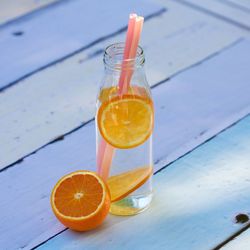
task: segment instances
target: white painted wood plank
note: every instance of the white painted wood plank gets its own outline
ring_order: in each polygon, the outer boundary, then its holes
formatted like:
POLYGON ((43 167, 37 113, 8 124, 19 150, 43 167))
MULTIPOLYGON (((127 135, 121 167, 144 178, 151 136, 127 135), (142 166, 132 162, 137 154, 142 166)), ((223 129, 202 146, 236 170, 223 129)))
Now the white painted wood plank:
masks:
POLYGON ((1 0, 0 3, 0 24, 4 23, 13 19, 21 16, 45 6, 46 6, 51 3, 57 1, 57 0, 9 0, 1 0))
MULTIPOLYGON (((61 63, 40 72, 30 77, 13 87, 0 94, 0 137, 5 147, 0 149, 0 169, 14 162, 59 136, 77 127, 94 116, 95 100, 99 83, 103 73, 102 56, 102 50, 111 43, 124 40, 124 33, 96 45, 91 48, 68 59, 61 63)), ((151 86, 174 75, 184 69, 201 61, 212 54, 217 52, 230 44, 240 37, 245 34, 237 29, 184 6, 169 1, 166 6, 168 11, 160 16, 149 20, 145 22, 142 38, 142 45, 145 49, 146 59, 146 70, 149 82, 151 86), (162 30, 158 27, 167 27, 162 30)))
MULTIPOLYGON (((68 230, 47 242, 38 249, 91 249, 156 249, 181 250, 185 249, 200 250, 210 250, 231 234, 237 231, 242 226, 234 224, 234 215, 249 208, 250 174, 249 166, 250 162, 250 116, 235 126, 171 165, 154 176, 154 199, 151 208, 146 212, 140 215, 121 219, 112 217, 108 218, 104 226, 94 231, 80 234, 68 230)), ((245 250, 249 248, 234 248, 245 250)))
MULTIPOLYGON (((242 53, 246 54, 246 47, 250 46, 248 41, 240 43, 198 66, 180 74, 164 84, 157 86, 152 90, 156 109, 154 140, 154 160, 156 164, 155 171, 184 154, 248 113, 250 112, 249 83, 250 75, 247 67, 248 63, 242 53), (242 65, 236 73, 235 69, 237 65, 242 65), (222 64, 224 71, 220 70, 222 64)), ((0 201, 0 212, 6 216, 0 218, 0 246, 4 246, 8 249, 17 249, 22 247, 28 249, 42 242, 57 233, 63 228, 53 215, 50 208, 49 197, 52 187, 61 176, 77 169, 95 169, 95 134, 94 121, 67 136, 61 141, 51 144, 25 159, 19 164, 0 173, 0 197, 4 197, 0 201), (18 206, 18 213, 14 212, 18 206)))
POLYGON ((241 234, 236 238, 220 249, 223 250, 248 250, 250 247, 250 230, 247 230, 241 234))
MULTIPOLYGON (((238 0, 237 2, 243 6, 246 6, 244 7, 249 8, 250 6, 250 1, 248 0, 238 0)), ((232 0, 234 1, 236 0, 232 0)))
POLYGON ((216 0, 201 0, 203 1, 197 0, 176 0, 179 2, 186 3, 190 3, 194 5, 194 6, 198 6, 204 9, 221 16, 228 20, 230 20, 234 22, 234 23, 247 29, 250 30, 250 13, 243 10, 232 5, 228 4, 224 1, 216 0))
POLYGON ((63 1, 57 4, 52 5, 47 8, 19 19, 18 22, 11 22, 0 28, 1 35, 0 38, 0 66, 1 70, 0 75, 0 88, 12 83, 30 73, 42 68, 47 65, 83 48, 100 39, 118 31, 122 28, 126 27, 129 14, 132 10, 141 14, 146 17, 161 10, 160 6, 146 0, 133 1, 131 0, 119 2, 114 0, 102 1, 95 0, 91 1, 83 0, 75 0, 73 1, 63 1), (12 34, 20 31, 24 34, 17 36, 12 34))
MULTIPOLYGON (((238 0, 237 3, 241 5, 242 7, 243 5, 246 9, 250 9, 250 1, 248 0, 238 0)), ((236 0, 232 0, 235 2, 236 2, 236 0)))
POLYGON ((220 0, 223 1, 226 3, 233 4, 233 6, 237 7, 243 11, 248 12, 250 12, 250 1, 248 0, 220 0))

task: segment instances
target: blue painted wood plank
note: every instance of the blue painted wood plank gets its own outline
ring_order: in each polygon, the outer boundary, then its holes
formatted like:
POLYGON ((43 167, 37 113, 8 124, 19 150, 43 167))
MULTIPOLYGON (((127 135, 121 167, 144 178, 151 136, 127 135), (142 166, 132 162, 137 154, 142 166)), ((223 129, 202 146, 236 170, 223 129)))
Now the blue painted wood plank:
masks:
MULTIPOLYGON (((180 74, 164 84, 159 85, 152 90, 156 108, 154 139, 154 159, 156 171, 194 148, 250 111, 250 105, 248 77, 250 76, 247 70, 243 66, 240 76, 235 75, 235 65, 245 62, 242 56, 246 51, 248 42, 242 41, 200 65, 180 74), (221 64, 229 75, 225 76, 223 72, 217 69, 221 64)), ((93 121, 66 136, 62 140, 49 145, 26 158, 20 163, 1 172, 0 177, 0 198, 0 210, 4 216, 0 218, 0 246, 3 245, 10 249, 17 249, 25 246, 29 249, 46 240, 65 228, 56 220, 51 210, 49 198, 52 187, 60 177, 67 173, 80 169, 95 170, 95 125, 93 121), (18 213, 15 212, 18 205, 18 213), (13 242, 8 240, 14 238, 13 242)), ((187 173, 179 166, 175 175, 183 177, 179 181, 185 180, 186 176, 181 174, 183 170, 190 179, 193 173, 187 173)), ((202 160, 196 165, 203 164, 202 160)), ((214 167, 221 165, 215 163, 214 167)), ((249 134, 245 133, 246 139, 249 134)), ((205 163, 210 159, 205 159, 205 163)))
POLYGON ((92 250, 101 249, 105 250, 120 249, 126 249, 189 250, 207 250, 212 249, 230 235, 238 230, 243 226, 235 224, 234 216, 243 211, 249 211, 250 203, 249 195, 250 189, 250 115, 236 125, 220 134, 212 140, 206 143, 161 171, 154 176, 154 191, 155 197, 151 209, 137 216, 124 218, 110 216, 101 228, 85 233, 77 233, 67 230, 47 242, 38 248, 39 250, 52 249, 72 249, 76 250, 85 249, 92 250))
POLYGON ((1 0, 0 3, 0 25, 1 25, 10 21, 40 8, 43 8, 52 3, 59 0, 44 0, 40 1, 28 0, 18 0, 20 1, 12 0, 1 0))
MULTIPOLYGON (((227 244, 223 247, 222 246, 221 250, 248 250, 250 247, 250 230, 248 227, 247 231, 246 231, 242 233, 227 244)), ((250 210, 250 209, 248 209, 248 213, 250 210)))
MULTIPOLYGON (((0 150, 0 169, 16 161, 41 147, 55 138, 72 130, 94 116, 95 100, 99 83, 103 73, 102 58, 104 48, 110 44, 125 39, 125 31, 73 56, 64 61, 37 73, 20 82, 14 87, 0 94, 0 120, 2 120, 0 127, 0 137, 6 146, 0 150)), ((145 22, 141 41, 146 53, 146 71, 149 83, 152 86, 168 78, 218 52, 231 44, 241 37, 242 33, 228 25, 217 21, 177 3, 168 1, 165 5, 168 11, 145 22), (159 30, 159 26, 168 28, 159 30), (199 50, 196 49, 199 43, 199 50)), ((220 88, 228 87, 226 81, 220 88)), ((207 88, 211 88, 210 83, 207 88)))
POLYGON ((0 27, 0 89, 12 84, 18 80, 32 73, 87 47, 94 43, 103 39, 126 28, 129 13, 136 12, 147 17, 157 13, 164 9, 160 6, 147 1, 138 0, 118 1, 114 0, 102 1, 93 0, 91 1, 79 0, 69 1, 65 0, 48 8, 32 13, 21 18, 16 22, 12 22, 4 26, 0 27))
POLYGON ((232 4, 234 3, 230 1, 220 0, 202 0, 204 1, 196 0, 177 0, 178 2, 183 3, 190 7, 206 13, 220 19, 225 21, 245 30, 250 31, 250 13, 246 8, 242 7, 240 8, 238 4, 239 1, 236 0, 237 4, 232 4))

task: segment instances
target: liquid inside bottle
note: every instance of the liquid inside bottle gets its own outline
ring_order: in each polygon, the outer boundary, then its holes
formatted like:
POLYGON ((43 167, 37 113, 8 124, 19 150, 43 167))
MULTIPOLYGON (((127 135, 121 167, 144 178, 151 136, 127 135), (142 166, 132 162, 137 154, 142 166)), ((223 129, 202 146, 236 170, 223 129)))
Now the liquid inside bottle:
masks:
POLYGON ((125 92, 120 91, 119 83, 121 72, 124 68, 122 57, 124 44, 120 43, 109 46, 106 50, 104 55, 105 73, 97 99, 96 125, 97 165, 99 174, 106 179, 110 189, 112 202, 110 212, 116 215, 133 215, 143 211, 148 207, 152 199, 152 176, 153 170, 152 147, 152 135, 154 119, 154 109, 150 89, 147 82, 143 68, 144 62, 144 55, 143 51, 139 46, 136 59, 127 67, 129 80, 129 84, 125 92))

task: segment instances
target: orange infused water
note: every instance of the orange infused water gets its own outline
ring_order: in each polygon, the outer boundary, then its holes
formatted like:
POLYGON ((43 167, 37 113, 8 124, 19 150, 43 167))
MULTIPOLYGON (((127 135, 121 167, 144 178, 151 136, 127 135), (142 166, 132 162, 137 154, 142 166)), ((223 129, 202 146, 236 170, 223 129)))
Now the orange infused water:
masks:
POLYGON ((151 176, 153 171, 152 148, 152 135, 154 120, 154 113, 153 104, 150 96, 150 92, 146 91, 143 87, 137 86, 131 86, 127 94, 119 95, 116 87, 103 88, 100 92, 96 117, 97 139, 97 152, 99 172, 107 181, 111 195, 111 205, 110 212, 119 215, 130 215, 139 213, 148 207, 152 198, 152 185, 151 176), (98 155, 98 151, 104 150, 102 158, 98 155))
POLYGON ((134 215, 146 209, 149 205, 152 199, 152 176, 153 170, 152 147, 152 135, 154 123, 154 108, 150 88, 147 82, 143 67, 145 62, 143 51, 141 47, 137 48, 135 59, 124 60, 124 43, 118 43, 110 46, 105 50, 104 57, 105 72, 97 98, 96 123, 97 170, 99 174, 107 183, 110 191, 111 199, 110 213, 118 215, 134 215))

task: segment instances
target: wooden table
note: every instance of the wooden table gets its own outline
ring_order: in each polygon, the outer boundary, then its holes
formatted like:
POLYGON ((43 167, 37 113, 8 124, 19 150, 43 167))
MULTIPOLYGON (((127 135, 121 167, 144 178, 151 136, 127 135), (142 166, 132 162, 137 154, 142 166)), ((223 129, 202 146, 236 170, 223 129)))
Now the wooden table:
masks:
POLYGON ((0 249, 143 249, 198 250, 218 249, 229 250, 250 250, 249 223, 246 218, 250 215, 250 35, 250 0, 187 0, 89 1, 80 0, 64 1, 1 0, 0 5, 0 179, 0 249), (95 170, 95 130, 94 126, 95 98, 103 71, 102 59, 103 49, 111 43, 124 40, 128 14, 134 10, 146 17, 141 43, 145 50, 147 76, 152 89, 156 110, 154 138, 154 202, 146 212, 134 217, 120 217, 110 216, 100 228, 86 233, 76 233, 67 229, 56 220, 50 208, 49 198, 52 187, 62 175, 78 169, 95 170))

